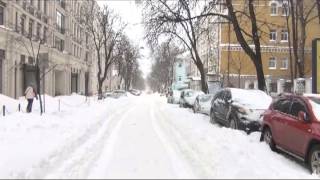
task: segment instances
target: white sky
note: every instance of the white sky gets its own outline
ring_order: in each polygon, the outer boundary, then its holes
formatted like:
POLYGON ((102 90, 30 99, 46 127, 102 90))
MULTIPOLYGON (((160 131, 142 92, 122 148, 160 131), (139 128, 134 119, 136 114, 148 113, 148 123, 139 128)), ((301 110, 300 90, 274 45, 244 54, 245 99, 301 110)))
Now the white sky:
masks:
POLYGON ((126 28, 126 33, 131 40, 140 47, 142 47, 145 49, 140 49, 141 54, 143 55, 141 59, 139 59, 140 68, 142 71, 145 77, 147 76, 151 69, 151 61, 149 57, 149 53, 150 51, 147 46, 146 43, 143 38, 145 34, 142 22, 142 12, 141 8, 136 5, 134 0, 97 0, 99 5, 102 6, 106 4, 112 9, 113 9, 115 13, 119 14, 124 22, 129 24, 126 28))

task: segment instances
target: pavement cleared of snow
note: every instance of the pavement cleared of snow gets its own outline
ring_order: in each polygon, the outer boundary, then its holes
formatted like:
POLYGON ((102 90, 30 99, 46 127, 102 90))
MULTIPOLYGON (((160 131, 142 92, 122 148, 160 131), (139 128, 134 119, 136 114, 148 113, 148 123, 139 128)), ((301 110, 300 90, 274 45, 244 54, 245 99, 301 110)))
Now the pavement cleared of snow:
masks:
MULTIPOLYGON (((318 178, 311 175, 305 167, 280 154, 272 152, 267 145, 259 142, 260 133, 255 133, 249 136, 242 132, 233 130, 210 124, 207 115, 193 114, 191 110, 180 108, 176 105, 167 104, 166 99, 157 95, 148 95, 137 97, 130 96, 118 99, 108 99, 98 102, 91 98, 89 100, 82 96, 75 95, 71 96, 53 98, 47 96, 47 113, 39 117, 39 107, 36 103, 34 114, 13 113, 5 117, 0 117, 0 178, 298 178, 318 178), (60 112, 57 110, 60 102, 60 112)), ((16 101, 0 96, 0 103, 10 103, 10 112, 14 112, 17 104, 21 103, 24 110, 26 104, 23 99, 16 101)))

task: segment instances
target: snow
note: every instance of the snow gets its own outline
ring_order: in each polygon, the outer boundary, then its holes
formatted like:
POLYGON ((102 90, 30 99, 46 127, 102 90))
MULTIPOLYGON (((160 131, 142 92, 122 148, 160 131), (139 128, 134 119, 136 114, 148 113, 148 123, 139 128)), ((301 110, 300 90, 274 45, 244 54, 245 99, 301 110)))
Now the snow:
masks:
POLYGON ((36 101, 34 113, 13 112, 15 107, 20 102, 25 109, 25 102, 23 98, 17 101, 4 96, 0 96, 0 102, 12 106, 12 112, 6 117, 0 117, 0 178, 138 178, 274 178, 318 178, 311 175, 304 166, 283 155, 272 152, 266 144, 259 142, 260 133, 254 133, 249 136, 241 131, 237 131, 210 124, 208 115, 194 114, 190 109, 179 108, 178 105, 166 104, 166 98, 155 95, 130 96, 118 99, 107 98, 103 101, 98 101, 94 98, 88 98, 78 95, 55 97, 46 96, 47 112, 40 117, 38 101, 36 101), (61 106, 59 111, 59 100, 61 106))
POLYGON ((264 92, 259 90, 247 90, 232 88, 230 88, 232 95, 232 99, 234 102, 235 103, 239 103, 243 105, 245 105, 246 108, 251 109, 260 109, 264 110, 268 109, 273 99, 264 92))

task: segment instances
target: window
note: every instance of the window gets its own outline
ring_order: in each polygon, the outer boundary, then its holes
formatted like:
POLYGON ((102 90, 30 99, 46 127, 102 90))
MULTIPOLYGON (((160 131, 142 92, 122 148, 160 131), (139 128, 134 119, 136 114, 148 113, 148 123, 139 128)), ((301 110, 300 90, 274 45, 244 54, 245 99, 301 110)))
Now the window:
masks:
POLYGON ((182 79, 182 77, 180 75, 178 79, 180 79, 177 81, 181 81, 182 79))
POLYGON ((288 30, 282 30, 281 33, 281 41, 284 42, 288 42, 288 30))
POLYGON ((277 31, 275 30, 270 30, 270 41, 276 41, 277 39, 277 31))
POLYGON ((17 33, 18 31, 19 24, 18 19, 19 19, 18 12, 16 12, 15 17, 15 29, 17 33))
POLYGON ((56 47, 59 51, 63 51, 64 49, 64 40, 61 39, 57 37, 55 37, 55 49, 56 47))
POLYGON ((277 15, 278 13, 278 8, 276 3, 272 3, 271 5, 270 12, 271 10, 271 15, 277 15))
POLYGON ((269 60, 269 69, 276 69, 277 63, 276 62, 276 58, 275 57, 271 57, 269 60))
MULTIPOLYGON (((41 10, 41 0, 38 0, 37 6, 38 10, 41 10)), ((45 1, 46 1, 47 0, 45 0, 45 1)))
POLYGON ((281 69, 283 70, 287 70, 288 68, 288 58, 283 58, 281 61, 281 69))
POLYGON ((34 58, 29 56, 28 59, 28 64, 34 64, 34 58))
POLYGON ((182 67, 182 63, 179 63, 179 67, 182 67))
POLYGON ((297 100, 295 100, 292 105, 290 113, 292 116, 298 117, 299 112, 302 111, 306 113, 307 113, 306 106, 301 101, 297 100))
POLYGON ((0 6, 0 25, 4 25, 4 7, 2 6, 0 6))
POLYGON ((25 64, 26 63, 25 59, 25 55, 21 55, 20 58, 20 62, 21 64, 25 64))
POLYGON ((41 27, 41 24, 37 23, 36 36, 39 40, 40 37, 41 27))
POLYGON ((57 0, 58 3, 64 10, 65 6, 65 0, 57 0))
POLYGON ((47 0, 42 1, 44 2, 44 7, 43 7, 45 15, 46 13, 47 15, 47 0))
POLYGON ((290 11, 289 8, 288 4, 283 4, 282 11, 282 15, 284 16, 288 16, 290 11))
POLYGON ((58 11, 57 10, 56 17, 56 26, 58 31, 62 34, 64 34, 64 22, 65 18, 64 20, 64 15, 62 14, 58 11))
POLYGON ((28 34, 31 39, 33 35, 33 26, 34 22, 31 18, 29 21, 29 31, 28 29, 29 34, 28 34))
POLYGON ((43 39, 44 43, 47 43, 47 31, 48 31, 47 27, 44 27, 43 32, 43 39))
POLYGON ((23 15, 20 17, 20 21, 21 33, 24 34, 25 32, 25 21, 26 17, 27 16, 23 15))
POLYGON ((291 100, 289 99, 281 99, 277 101, 273 104, 273 109, 280 112, 287 114, 289 114, 289 112, 291 104, 291 100))

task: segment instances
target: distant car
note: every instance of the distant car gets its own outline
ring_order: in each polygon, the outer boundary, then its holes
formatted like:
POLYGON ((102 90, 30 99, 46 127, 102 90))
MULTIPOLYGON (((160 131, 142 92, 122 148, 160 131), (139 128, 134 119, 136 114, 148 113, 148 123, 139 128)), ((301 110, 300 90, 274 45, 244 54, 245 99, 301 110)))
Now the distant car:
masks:
POLYGON ((171 104, 179 104, 179 100, 181 95, 181 91, 177 90, 174 90, 170 91, 167 98, 167 102, 171 104))
POLYGON ((194 113, 202 113, 208 115, 210 115, 211 103, 212 100, 214 96, 213 94, 205 94, 201 95, 198 95, 195 101, 193 108, 194 113))
POLYGON ((140 90, 132 89, 128 91, 130 92, 130 93, 136 96, 140 96, 142 92, 140 90))
POLYGON ((210 118, 210 122, 213 123, 217 122, 227 127, 234 129, 244 130, 248 133, 255 131, 259 131, 261 127, 261 118, 263 114, 269 107, 272 102, 272 98, 264 92, 259 90, 247 90, 232 88, 227 88, 217 92, 211 103, 210 118))
POLYGON ((305 162, 311 172, 320 175, 320 96, 316 95, 306 95, 302 96, 294 95, 283 95, 276 99, 269 109, 264 115, 263 122, 263 126, 261 140, 263 140, 269 145, 272 150, 281 150, 305 162))
POLYGON ((203 94, 205 94, 201 91, 197 91, 189 89, 185 89, 187 90, 183 90, 181 93, 179 101, 179 105, 180 107, 184 107, 184 108, 188 107, 192 108, 196 99, 197 96, 203 94))
POLYGON ((125 97, 127 96, 127 92, 123 90, 114 90, 111 95, 110 97, 118 99, 116 98, 125 97))
POLYGON ((104 98, 111 97, 112 96, 112 92, 106 92, 103 96, 104 98))

